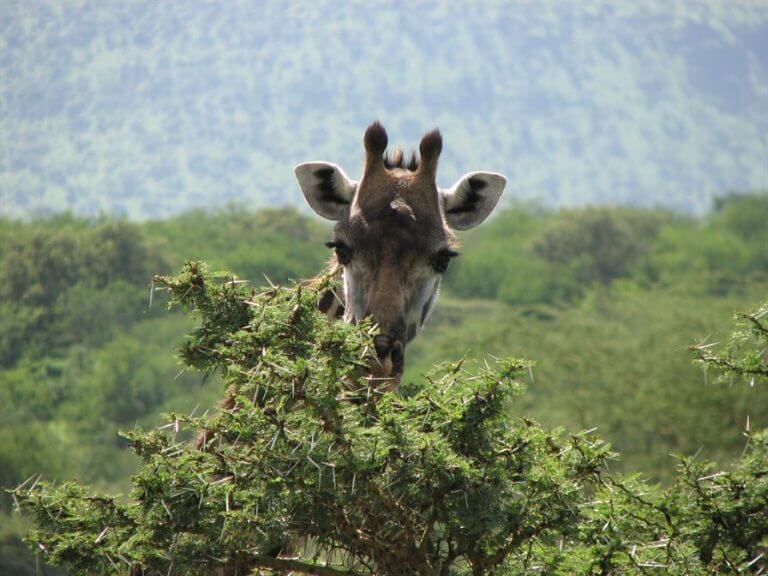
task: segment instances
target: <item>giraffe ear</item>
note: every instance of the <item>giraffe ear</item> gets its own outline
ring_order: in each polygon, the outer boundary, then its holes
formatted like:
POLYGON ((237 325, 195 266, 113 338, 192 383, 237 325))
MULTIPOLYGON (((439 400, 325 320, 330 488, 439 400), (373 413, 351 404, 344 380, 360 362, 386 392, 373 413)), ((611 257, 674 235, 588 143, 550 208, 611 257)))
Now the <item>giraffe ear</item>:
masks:
POLYGON ((446 220, 450 227, 460 230, 470 229, 482 223, 494 209, 506 185, 506 178, 500 174, 489 172, 472 172, 462 176, 456 184, 448 190, 440 192, 442 205, 446 220))
POLYGON ((357 184, 355 181, 350 180, 340 167, 334 164, 325 162, 308 162, 297 165, 294 169, 295 174, 302 191, 308 203, 316 213, 327 219, 335 221, 341 220, 348 215, 357 184))

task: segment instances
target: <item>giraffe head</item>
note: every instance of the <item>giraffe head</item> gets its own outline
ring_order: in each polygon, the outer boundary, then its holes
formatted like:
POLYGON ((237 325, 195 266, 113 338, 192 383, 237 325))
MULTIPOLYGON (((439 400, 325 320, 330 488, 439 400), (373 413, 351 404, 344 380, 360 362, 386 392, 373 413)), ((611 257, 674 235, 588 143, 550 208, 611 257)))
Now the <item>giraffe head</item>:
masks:
POLYGON ((449 190, 439 190, 436 184, 436 171, 443 138, 435 129, 423 137, 419 147, 420 159, 413 155, 407 160, 399 148, 387 155, 388 136, 382 125, 377 122, 368 127, 364 135, 365 161, 360 181, 352 181, 339 166, 326 162, 310 162, 299 164, 295 169, 296 176, 308 203, 320 216, 336 222, 333 238, 327 245, 335 250, 336 259, 343 270, 344 300, 344 321, 353 323, 370 316, 379 327, 379 334, 375 340, 378 365, 372 368, 372 375, 398 381, 403 369, 405 347, 419 332, 430 314, 436 299, 442 276, 452 259, 458 255, 454 230, 465 230, 480 224, 494 209, 506 183, 503 175, 487 172, 471 172, 460 178, 449 190))

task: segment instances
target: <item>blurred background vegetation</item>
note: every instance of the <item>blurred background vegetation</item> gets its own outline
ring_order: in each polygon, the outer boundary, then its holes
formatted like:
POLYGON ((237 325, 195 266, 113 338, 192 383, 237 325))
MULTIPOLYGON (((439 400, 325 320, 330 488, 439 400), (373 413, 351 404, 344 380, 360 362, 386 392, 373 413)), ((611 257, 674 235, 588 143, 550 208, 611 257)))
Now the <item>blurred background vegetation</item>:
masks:
MULTIPOLYGON (((768 388, 741 383, 718 384, 695 366, 686 347, 707 337, 714 343, 732 329, 732 312, 755 305, 768 291, 768 193, 722 197, 704 218, 666 211, 613 207, 548 210, 525 207, 506 209, 489 223, 461 237, 466 246, 447 274, 440 303, 424 334, 409 347, 404 390, 434 363, 462 357, 523 356, 536 361, 527 392, 515 405, 521 414, 573 430, 594 427, 623 454, 616 468, 637 471, 662 484, 672 476, 675 464, 670 454, 700 454, 726 465, 741 453, 747 416, 754 430, 768 425, 768 388)), ((116 431, 159 422, 163 410, 208 410, 223 392, 214 378, 204 383, 199 375, 182 371, 172 353, 192 324, 180 314, 166 311, 161 293, 148 306, 152 274, 178 270, 189 254, 259 285, 316 275, 323 267, 330 228, 289 208, 251 211, 235 206, 213 212, 196 211, 140 224, 113 218, 84 219, 69 215, 26 221, 0 219, 0 486, 12 486, 41 471, 47 478, 76 478, 112 490, 124 490, 135 463, 116 431)), ((6 496, 0 506, 0 575, 34 573, 34 567, 18 538, 23 529, 6 496)))

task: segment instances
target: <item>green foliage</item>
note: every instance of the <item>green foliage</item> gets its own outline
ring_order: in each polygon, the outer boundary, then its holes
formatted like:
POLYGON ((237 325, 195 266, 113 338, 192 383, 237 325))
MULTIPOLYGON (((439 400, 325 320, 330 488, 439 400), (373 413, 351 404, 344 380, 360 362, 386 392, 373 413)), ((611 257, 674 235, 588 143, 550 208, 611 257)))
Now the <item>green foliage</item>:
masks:
POLYGON ((4 407, 0 430, 3 440, 0 444, 0 485, 9 486, 23 478, 43 470, 51 474, 56 474, 64 471, 59 455, 60 446, 52 441, 48 424, 52 416, 53 409, 48 398, 50 391, 39 374, 27 367, 0 372, 0 406, 4 407))
POLYGON ((531 210, 518 209, 504 211, 477 231, 468 234, 467 247, 462 256, 449 271, 446 284, 450 293, 464 298, 501 300, 506 303, 517 305, 553 304, 576 299, 583 293, 584 288, 572 274, 567 274, 563 268, 537 256, 531 246, 532 240, 540 236, 542 227, 551 219, 551 215, 531 210))
POLYGON ((531 367, 522 360, 501 360, 470 375, 460 363, 439 366, 404 397, 377 390, 377 383, 364 376, 374 331, 371 326, 330 323, 316 310, 317 293, 304 286, 268 289, 259 294, 225 274, 207 274, 201 264, 189 263, 180 275, 155 281, 171 292, 171 302, 199 314, 201 322, 180 351, 186 365, 205 371, 218 370, 235 396, 235 405, 208 418, 174 413, 160 429, 127 433, 132 448, 142 458, 129 501, 93 492, 70 481, 59 485, 31 480, 13 491, 14 498, 36 521, 28 541, 54 563, 67 566, 74 574, 209 574, 216 566, 278 573, 416 575, 545 573, 550 574, 640 574, 657 567, 671 574, 698 575, 767 569, 768 533, 768 434, 754 434, 741 462, 732 471, 712 474, 709 465, 683 459, 678 480, 666 491, 607 472, 608 446, 588 433, 569 435, 548 431, 530 420, 510 418, 510 406, 523 389, 518 381, 531 367), (289 538, 311 540, 313 550, 285 560, 271 553, 289 538), (205 427, 205 450, 195 450, 178 433, 205 427))
MULTIPOLYGON (((217 397, 216 386, 200 387, 201 377, 183 369, 168 352, 168 343, 177 340, 190 326, 186 317, 164 312, 163 293, 154 294, 154 305, 149 306, 151 276, 168 270, 168 262, 179 262, 194 248, 222 266, 228 266, 259 278, 263 273, 278 281, 310 274, 321 266, 325 228, 291 210, 270 210, 255 214, 232 208, 216 214, 191 213, 171 220, 135 224, 107 219, 86 220, 65 215, 26 222, 0 220, 0 357, 0 434, 5 439, 0 447, 0 486, 12 486, 37 471, 60 477, 78 477, 98 485, 122 488, 138 460, 123 449, 117 430, 137 423, 156 423, 164 406, 182 410, 213 405, 217 397)), ((22 549, 13 543, 9 527, 7 556, 0 556, 0 575, 4 566, 26 565, 26 573, 35 574, 35 559, 14 557, 22 549)), ((0 493, 0 525, 19 528, 6 513, 11 501, 0 493)))
MULTIPOLYGON (((646 238, 642 254, 617 279, 592 286, 581 282, 577 265, 546 260, 534 250, 543 236, 565 224, 572 213, 525 209, 505 210, 483 226, 461 237, 465 246, 443 281, 443 295, 423 335, 408 347, 404 395, 409 398, 424 386, 422 375, 447 358, 523 355, 537 361, 527 379, 528 392, 512 401, 507 414, 537 418, 549 427, 595 428, 623 454, 613 470, 639 471, 670 486, 675 480, 669 452, 690 455, 697 452, 728 465, 742 453, 745 422, 757 429, 768 425, 768 389, 755 377, 755 386, 729 384, 738 377, 722 372, 729 385, 722 385, 712 364, 703 375, 681 351, 704 335, 712 334, 703 344, 725 342, 706 351, 729 356, 725 338, 728 314, 764 297, 768 288, 765 244, 758 216, 768 205, 768 196, 759 195, 723 199, 723 206, 704 219, 649 213, 647 218, 660 221, 658 232, 646 238)), ((196 253, 243 278, 260 283, 263 273, 276 282, 313 275, 322 269, 328 228, 289 209, 255 212, 234 207, 210 214, 196 212, 167 220, 132 224, 105 219, 85 220, 66 215, 23 223, 0 219, 0 349, 4 364, 0 378, 0 486, 13 486, 39 471, 49 478, 79 478, 107 491, 124 491, 138 462, 116 431, 158 424, 162 411, 205 411, 221 396, 217 371, 205 386, 194 370, 185 369, 168 352, 169 343, 178 340, 193 324, 184 315, 164 312, 164 291, 155 291, 150 309, 149 287, 152 276, 196 253), (6 291, 11 278, 17 292, 6 291)), ((18 559, 24 521, 10 515, 11 499, 0 493, 0 575, 35 574, 35 558, 18 559)), ((746 338, 731 352, 735 360, 761 352, 760 341, 746 338)), ((462 370, 477 376, 483 365, 467 361, 462 370)), ((238 326, 244 313, 236 305, 228 322, 238 326)), ((620 221, 637 211, 609 211, 620 221)))
POLYGON ((768 382, 768 306, 768 301, 764 301, 760 307, 754 312, 738 313, 734 316, 740 324, 740 329, 734 332, 729 338, 724 348, 720 353, 712 350, 719 344, 704 342, 691 347, 697 357, 697 361, 705 370, 712 368, 719 372, 718 378, 719 382, 730 381, 736 378, 747 380, 752 387, 768 382))
POLYGON ((149 270, 156 269, 161 265, 144 242, 137 225, 121 221, 110 221, 90 223, 71 221, 69 227, 47 226, 43 222, 29 228, 15 227, 24 233, 18 235, 9 232, 3 233, 2 271, 0 293, 1 298, 32 305, 49 306, 55 302, 61 292, 79 282, 88 281, 97 289, 117 280, 135 283, 145 282, 149 270))
POLYGON ((548 425, 590 429, 596 427, 622 455, 621 470, 641 471, 659 481, 670 482, 673 474, 670 453, 692 454, 700 450, 704 456, 726 463, 740 453, 743 445, 742 431, 748 418, 759 427, 768 426, 768 388, 718 385, 693 365, 684 350, 703 335, 714 333, 713 342, 726 336, 726 323, 733 310, 744 306, 744 300, 763 297, 766 289, 758 286, 747 295, 714 298, 679 289, 655 289, 651 292, 624 281, 607 289, 591 292, 582 301, 559 307, 529 306, 509 307, 496 303, 459 301, 444 297, 422 335, 409 348, 405 382, 416 380, 435 363, 447 358, 466 357, 479 360, 485 355, 525 354, 537 363, 528 379, 529 392, 514 405, 514 414, 537 418, 548 425))
POLYGON ((327 238, 328 230, 325 226, 302 215, 294 208, 266 209, 253 213, 240 206, 231 206, 216 212, 193 211, 170 219, 148 222, 144 227, 145 232, 160 248, 163 253, 177 268, 193 254, 215 266, 236 271, 240 277, 260 282, 265 275, 275 282, 284 282, 292 278, 308 277, 318 273, 320 260, 327 254, 322 244, 327 238))
POLYGON ((93 344, 102 344, 131 324, 144 306, 147 281, 155 271, 165 268, 163 262, 149 246, 137 225, 121 221, 79 221, 60 216, 49 223, 44 221, 28 226, 17 224, 0 230, 0 241, 4 245, 0 254, 0 366, 12 366, 23 357, 54 356, 74 342, 88 341, 93 344))
POLYGON ((719 198, 715 202, 713 219, 715 224, 731 232, 741 238, 751 243, 764 242, 768 239, 768 229, 765 224, 768 219, 768 193, 764 192, 760 194, 733 194, 719 198))
POLYGON ((610 284, 613 280, 627 275, 642 255, 646 252, 651 241, 658 232, 663 214, 636 210, 603 207, 564 212, 544 229, 534 246, 535 252, 548 261, 569 266, 580 282, 588 285, 593 283, 610 284))

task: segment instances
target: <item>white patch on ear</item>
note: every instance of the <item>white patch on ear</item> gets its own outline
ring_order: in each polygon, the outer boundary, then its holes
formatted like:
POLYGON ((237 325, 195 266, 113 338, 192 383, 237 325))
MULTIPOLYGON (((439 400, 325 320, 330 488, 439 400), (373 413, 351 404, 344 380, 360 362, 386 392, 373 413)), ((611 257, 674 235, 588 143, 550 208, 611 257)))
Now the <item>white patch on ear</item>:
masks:
POLYGON ((506 185, 506 178, 500 174, 489 172, 473 172, 463 175, 453 187, 446 191, 440 191, 441 200, 446 221, 451 228, 462 230, 473 228, 483 222, 494 209, 506 185))
POLYGON ((294 169, 295 174, 302 191, 308 203, 318 215, 330 220, 337 221, 344 218, 348 215, 357 184, 348 177, 339 166, 326 162, 315 161, 299 164, 294 169))

